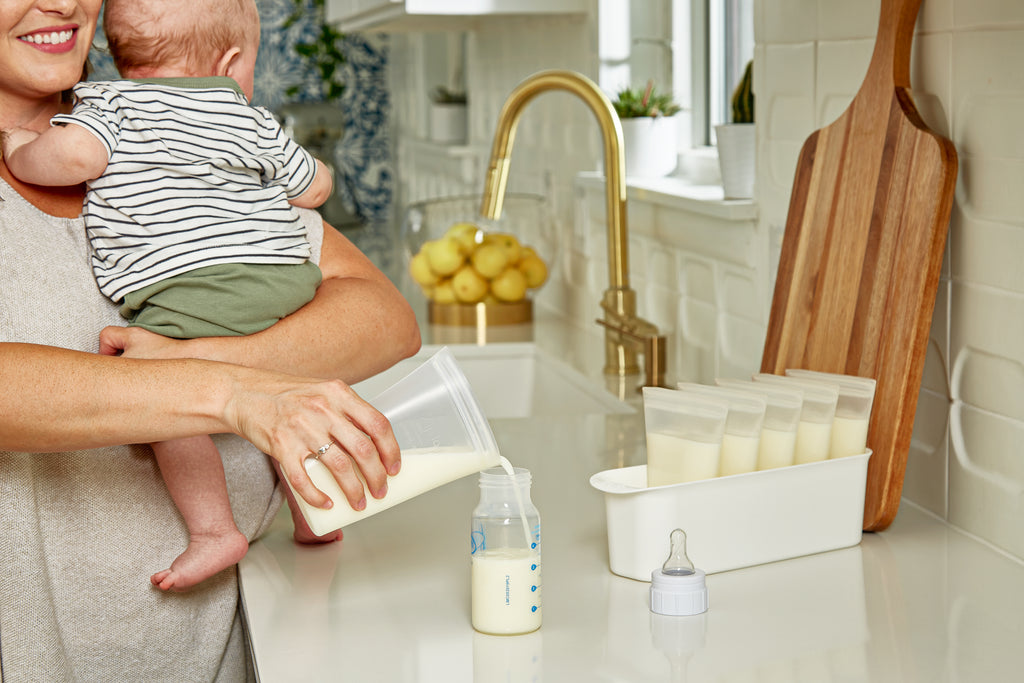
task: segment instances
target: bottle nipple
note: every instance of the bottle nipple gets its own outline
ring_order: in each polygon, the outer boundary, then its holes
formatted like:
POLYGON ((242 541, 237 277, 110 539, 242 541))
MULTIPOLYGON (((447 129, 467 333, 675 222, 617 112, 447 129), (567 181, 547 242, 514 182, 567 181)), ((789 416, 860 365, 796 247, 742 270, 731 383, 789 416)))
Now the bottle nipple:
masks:
POLYGON ((670 533, 670 554, 660 569, 653 569, 650 592, 651 610, 656 613, 671 616, 695 615, 705 612, 708 608, 708 593, 705 581, 705 572, 694 567, 686 552, 686 533, 678 528, 670 533))
POLYGON ((695 574, 695 568, 686 551, 686 534, 682 529, 678 528, 670 533, 670 554, 662 566, 662 573, 667 575, 676 576, 685 576, 695 574))

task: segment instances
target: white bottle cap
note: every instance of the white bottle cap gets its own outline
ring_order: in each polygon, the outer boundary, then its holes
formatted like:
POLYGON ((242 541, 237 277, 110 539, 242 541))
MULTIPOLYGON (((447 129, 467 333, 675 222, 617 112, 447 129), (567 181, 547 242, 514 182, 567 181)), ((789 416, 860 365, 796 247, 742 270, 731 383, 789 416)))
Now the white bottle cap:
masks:
POLYGON ((695 568, 691 574, 669 574, 660 569, 653 570, 650 592, 651 610, 656 613, 671 616, 686 616, 700 614, 708 610, 709 604, 708 592, 705 582, 705 571, 695 568))

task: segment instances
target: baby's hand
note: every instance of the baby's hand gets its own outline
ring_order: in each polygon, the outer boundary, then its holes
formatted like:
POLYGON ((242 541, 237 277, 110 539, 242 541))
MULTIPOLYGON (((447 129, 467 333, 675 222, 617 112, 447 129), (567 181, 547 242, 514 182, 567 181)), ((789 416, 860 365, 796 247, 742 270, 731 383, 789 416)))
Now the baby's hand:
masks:
POLYGON ((0 144, 2 144, 2 149, 4 158, 8 158, 19 148, 25 144, 30 142, 37 138, 40 134, 36 131, 23 128, 14 128, 5 130, 0 133, 0 144))

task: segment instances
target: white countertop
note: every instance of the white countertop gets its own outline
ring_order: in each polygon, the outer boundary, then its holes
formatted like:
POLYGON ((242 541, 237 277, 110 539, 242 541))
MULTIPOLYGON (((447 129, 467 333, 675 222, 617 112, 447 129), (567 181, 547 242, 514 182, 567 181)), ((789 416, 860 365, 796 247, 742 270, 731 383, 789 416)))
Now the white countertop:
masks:
MULTIPOLYGON (((242 592, 255 662, 261 682, 331 681, 436 682, 544 681, 558 683, 602 681, 852 681, 1024 681, 1024 566, 904 502, 893 525, 883 533, 865 534, 857 547, 707 576, 711 609, 697 617, 665 617, 649 612, 649 584, 615 576, 608 568, 603 499, 587 482, 594 472, 644 462, 641 415, 596 415, 493 420, 492 427, 504 456, 533 473, 532 496, 542 518, 544 625, 534 634, 506 637, 477 634, 470 624, 469 522, 478 498, 476 476, 461 479, 346 528, 342 543, 304 548, 291 542, 291 522, 284 508, 267 536, 253 544, 240 566, 242 592)), ((538 325, 539 345, 547 333, 538 325)))

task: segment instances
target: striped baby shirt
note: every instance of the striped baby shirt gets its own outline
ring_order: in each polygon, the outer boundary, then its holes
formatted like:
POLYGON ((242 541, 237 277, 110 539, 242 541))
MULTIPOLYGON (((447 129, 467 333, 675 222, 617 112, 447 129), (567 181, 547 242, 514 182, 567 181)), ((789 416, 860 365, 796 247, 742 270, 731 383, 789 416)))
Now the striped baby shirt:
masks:
POLYGON ((229 78, 216 78, 83 82, 74 87, 76 102, 72 113, 53 117, 52 124, 79 124, 94 134, 106 147, 110 159, 103 175, 90 182, 83 211, 95 277, 102 293, 117 303, 125 294, 189 270, 223 263, 296 264, 309 260, 310 250, 299 216, 288 200, 302 194, 312 182, 317 168, 312 156, 288 137, 267 110, 249 105, 235 82, 229 78))

